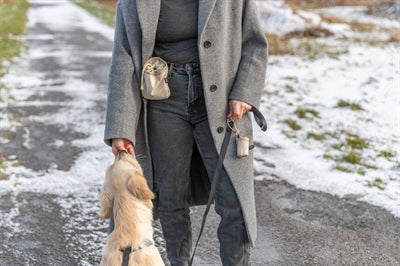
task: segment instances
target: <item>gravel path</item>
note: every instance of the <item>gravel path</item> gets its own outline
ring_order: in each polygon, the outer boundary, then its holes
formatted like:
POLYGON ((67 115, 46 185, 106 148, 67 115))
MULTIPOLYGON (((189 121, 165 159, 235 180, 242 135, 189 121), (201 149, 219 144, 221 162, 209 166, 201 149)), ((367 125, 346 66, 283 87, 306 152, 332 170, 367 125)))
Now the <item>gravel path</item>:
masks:
MULTIPOLYGON (((112 159, 109 149, 102 143, 107 77, 112 45, 112 39, 91 25, 97 25, 88 14, 67 1, 32 1, 28 31, 24 41, 30 52, 11 71, 8 85, 16 97, 5 110, 22 124, 13 128, 0 130, 0 134, 11 140, 0 145, 1 153, 9 160, 17 159, 20 164, 10 176, 10 180, 0 182, 0 265, 98 265, 107 230, 107 223, 98 220, 99 205, 97 194, 103 179, 104 169, 112 159), (24 77, 25 82, 14 82, 19 77, 24 77)), ((340 198, 327 194, 302 190, 281 181, 255 181, 259 234, 256 247, 252 254, 252 265, 400 265, 400 220, 384 210, 359 201, 355 196, 340 198)), ((207 227, 201 240, 195 265, 220 265, 216 232, 218 218, 212 210, 207 221, 207 227)), ((193 236, 196 237, 204 207, 193 208, 193 236)), ((164 243, 158 222, 155 222, 155 239, 165 259, 164 243)), ((268 149, 257 147, 267 153, 268 149)))

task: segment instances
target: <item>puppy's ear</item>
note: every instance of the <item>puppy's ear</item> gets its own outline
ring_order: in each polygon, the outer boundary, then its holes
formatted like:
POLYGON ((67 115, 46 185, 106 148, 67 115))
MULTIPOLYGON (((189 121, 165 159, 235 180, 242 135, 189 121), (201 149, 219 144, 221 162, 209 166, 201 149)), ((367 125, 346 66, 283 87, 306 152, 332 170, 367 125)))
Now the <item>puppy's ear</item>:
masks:
POLYGON ((113 212, 113 204, 114 200, 113 196, 109 193, 104 191, 101 191, 100 194, 100 205, 101 203, 100 210, 100 219, 102 220, 109 219, 111 216, 113 212))
POLYGON ((149 200, 154 198, 154 194, 153 193, 149 188, 146 180, 143 175, 142 175, 137 172, 136 171, 135 175, 131 176, 128 181, 128 189, 133 195, 139 199, 145 200, 149 200))

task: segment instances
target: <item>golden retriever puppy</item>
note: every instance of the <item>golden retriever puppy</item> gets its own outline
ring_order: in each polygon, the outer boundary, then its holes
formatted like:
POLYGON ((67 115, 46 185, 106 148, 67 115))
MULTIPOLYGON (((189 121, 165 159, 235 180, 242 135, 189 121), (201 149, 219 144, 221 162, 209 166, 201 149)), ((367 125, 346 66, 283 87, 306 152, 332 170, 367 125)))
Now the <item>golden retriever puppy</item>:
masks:
POLYGON ((106 246, 104 247, 100 265, 109 266, 121 266, 123 259, 124 249, 130 249, 128 266, 153 266, 164 265, 163 261, 157 249, 154 245, 153 236, 152 219, 152 210, 153 206, 151 200, 155 197, 149 188, 141 167, 136 159, 126 152, 119 152, 114 163, 107 170, 105 180, 102 190, 100 194, 101 200, 100 219, 109 219, 113 214, 115 227, 113 231, 108 237, 106 246))

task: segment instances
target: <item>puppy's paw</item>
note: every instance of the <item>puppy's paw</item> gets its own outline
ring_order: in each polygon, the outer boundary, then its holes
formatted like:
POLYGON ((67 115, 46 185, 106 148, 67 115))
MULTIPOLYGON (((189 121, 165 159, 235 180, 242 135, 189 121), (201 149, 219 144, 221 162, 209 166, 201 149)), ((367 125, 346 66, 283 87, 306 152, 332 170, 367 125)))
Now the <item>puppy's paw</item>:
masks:
POLYGON ((109 219, 111 216, 113 212, 113 197, 110 193, 103 191, 101 191, 100 194, 100 205, 101 203, 100 210, 100 219, 102 220, 109 219))

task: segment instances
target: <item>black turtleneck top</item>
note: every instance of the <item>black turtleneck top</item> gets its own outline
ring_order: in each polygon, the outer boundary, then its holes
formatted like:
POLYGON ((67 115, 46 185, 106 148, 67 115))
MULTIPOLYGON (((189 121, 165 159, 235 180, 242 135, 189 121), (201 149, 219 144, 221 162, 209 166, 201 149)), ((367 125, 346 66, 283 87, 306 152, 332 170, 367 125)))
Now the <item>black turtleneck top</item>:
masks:
POLYGON ((156 41, 154 51, 155 56, 161 57, 168 62, 181 64, 190 63, 198 63, 199 59, 197 43, 198 41, 198 0, 162 0, 156 36, 156 41))

